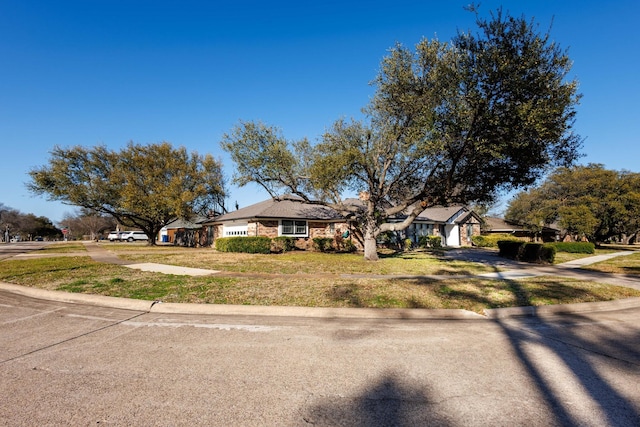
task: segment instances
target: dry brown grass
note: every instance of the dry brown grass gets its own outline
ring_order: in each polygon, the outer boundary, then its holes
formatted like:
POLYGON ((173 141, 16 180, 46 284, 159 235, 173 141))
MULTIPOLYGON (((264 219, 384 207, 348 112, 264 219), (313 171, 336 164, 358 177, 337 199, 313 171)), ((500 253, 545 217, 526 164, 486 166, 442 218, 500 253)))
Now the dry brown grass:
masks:
MULTIPOLYGON (((139 271, 116 265, 97 263, 89 257, 61 257, 3 261, 0 273, 0 280, 23 285, 70 292, 91 293, 111 296, 170 302, 327 307, 428 308, 450 308, 465 309, 481 313, 486 308, 614 300, 640 295, 637 290, 582 281, 547 277, 515 281, 482 279, 452 278, 447 280, 415 279, 374 279, 370 278, 348 279, 336 274, 249 274, 231 277, 217 275, 202 277, 179 276, 139 271)), ((256 262, 255 256, 236 255, 223 258, 228 262, 256 262)), ((399 268, 395 263, 414 263, 411 259, 400 258, 393 261, 388 269, 399 268)), ((447 264, 434 267, 436 271, 454 268, 447 264)), ((270 264, 258 257, 261 268, 270 264)), ((204 260, 210 261, 209 254, 201 254, 204 260)), ((182 255, 198 253, 175 251, 182 255)), ((434 266, 443 262, 433 259, 434 266)), ((278 255, 273 260, 281 260, 278 255)))
POLYGON ((209 248, 202 249, 166 247, 147 248, 141 247, 136 248, 126 245, 113 245, 106 244, 102 246, 116 253, 120 258, 135 262, 148 262, 244 273, 297 274, 373 274, 377 275, 404 274, 408 275, 475 274, 496 271, 492 267, 478 263, 444 259, 427 252, 417 252, 383 255, 377 263, 364 260, 362 254, 341 254, 300 251, 268 255, 260 254, 226 253, 217 252, 209 248))

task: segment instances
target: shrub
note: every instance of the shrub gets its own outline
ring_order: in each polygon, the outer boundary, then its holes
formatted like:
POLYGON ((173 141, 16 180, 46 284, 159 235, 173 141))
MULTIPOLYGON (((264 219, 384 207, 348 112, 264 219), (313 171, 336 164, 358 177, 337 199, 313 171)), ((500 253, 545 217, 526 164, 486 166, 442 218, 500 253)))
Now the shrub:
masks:
POLYGON ((512 259, 516 260, 520 258, 520 253, 525 242, 520 241, 508 240, 498 240, 497 243, 499 250, 499 256, 506 258, 512 259))
POLYGON ((215 249, 222 252, 233 252, 269 254, 271 251, 271 239, 268 237, 250 237, 236 236, 234 237, 217 238, 215 242, 215 249))
POLYGON ((557 252, 577 253, 588 254, 595 254, 595 245, 590 242, 556 242, 554 243, 550 243, 549 245, 553 246, 557 252))
POLYGON ((279 253, 291 251, 296 249, 295 238, 287 236, 279 236, 271 239, 271 251, 274 252, 279 253))
POLYGON ((333 238, 321 237, 315 237, 317 238, 313 238, 313 244, 315 249, 321 252, 327 252, 331 250, 332 248, 333 238))
POLYGON ((536 243, 525 243, 523 249, 521 256, 521 260, 526 262, 537 263, 553 263, 555 256, 556 251, 553 246, 536 243))
POLYGON ((490 240, 485 236, 479 235, 475 235, 471 237, 471 240, 474 246, 479 247, 490 247, 494 246, 490 240))
POLYGON ((346 252, 351 253, 356 252, 357 248, 356 246, 350 238, 349 240, 345 240, 343 243, 343 250, 346 252))
POLYGON ((533 263, 553 263, 556 251, 555 247, 551 245, 535 243, 527 243, 522 241, 508 240, 498 241, 499 255, 506 258, 533 263))
POLYGON ((403 242, 403 247, 405 251, 411 250, 413 243, 411 239, 409 238, 405 238, 403 242))
POLYGON ((424 248, 433 248, 437 249, 442 247, 442 240, 440 236, 428 235, 418 236, 418 246, 424 248))
POLYGON ((553 245, 545 244, 542 247, 540 254, 540 261, 544 263, 548 263, 551 264, 554 262, 556 253, 556 249, 553 245))
POLYGON ((437 249, 442 248, 442 238, 439 236, 429 236, 429 247, 437 249))
POLYGON ((493 235, 480 235, 472 236, 472 242, 474 246, 481 247, 498 247, 498 241, 520 241, 520 239, 509 234, 495 234, 493 235))

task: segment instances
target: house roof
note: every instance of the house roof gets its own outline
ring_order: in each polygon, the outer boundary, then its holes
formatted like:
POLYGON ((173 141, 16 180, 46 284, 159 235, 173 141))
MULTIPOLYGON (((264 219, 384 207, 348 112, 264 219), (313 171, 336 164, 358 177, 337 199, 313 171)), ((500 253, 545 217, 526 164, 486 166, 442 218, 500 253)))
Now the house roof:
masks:
POLYGON ((508 222, 501 218, 495 217, 485 217, 484 219, 486 227, 488 230, 496 232, 505 232, 522 231, 526 231, 523 227, 518 224, 508 222))
MULTIPOLYGON (((486 227, 489 231, 496 232, 502 232, 506 233, 517 232, 530 232, 525 227, 517 223, 500 218, 496 217, 485 217, 484 219, 486 227)), ((542 228, 544 232, 558 232, 559 230, 553 227, 546 226, 542 228)))
POLYGON ((197 217, 190 221, 183 219, 176 219, 166 225, 164 228, 169 229, 197 229, 201 227, 201 223, 207 218, 203 217, 197 217))
MULTIPOLYGON (((298 219, 328 221, 335 221, 346 220, 339 213, 330 207, 306 202, 301 197, 286 195, 260 202, 214 218, 204 222, 210 224, 215 223, 256 219, 298 219)), ((471 214, 479 220, 474 212, 461 205, 455 205, 446 207, 433 207, 425 209, 415 220, 420 221, 425 221, 439 223, 458 223, 466 221, 471 214)), ((348 199, 344 203, 357 205, 363 203, 356 199, 348 199)))
POLYGON ((287 195, 266 200, 214 218, 211 222, 216 223, 230 221, 256 219, 296 219, 319 220, 330 221, 344 219, 334 210, 325 206, 309 203, 296 196, 287 195))
POLYGON ((441 206, 435 207, 431 207, 426 209, 416 217, 416 220, 421 221, 428 221, 446 223, 455 222, 459 222, 467 217, 471 212, 466 207, 458 205, 445 207, 441 206))

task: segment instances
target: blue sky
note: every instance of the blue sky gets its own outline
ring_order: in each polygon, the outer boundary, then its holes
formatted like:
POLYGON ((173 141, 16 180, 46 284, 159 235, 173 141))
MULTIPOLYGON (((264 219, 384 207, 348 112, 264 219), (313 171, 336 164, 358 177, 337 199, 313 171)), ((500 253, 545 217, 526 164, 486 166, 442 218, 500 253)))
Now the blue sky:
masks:
MULTIPOLYGON (((219 148, 220 137, 241 120, 258 120, 281 128, 287 138, 315 140, 340 117, 357 117, 374 91, 368 83, 375 77, 381 59, 396 42, 412 47, 423 37, 447 41, 459 30, 475 29, 474 16, 462 8, 469 1, 396 0, 392 1, 231 1, 41 0, 0 0, 0 141, 2 148, 0 172, 0 203, 27 213, 41 214, 55 221, 75 208, 31 195, 25 188, 30 168, 46 164, 52 147, 103 144, 118 150, 129 141, 145 144, 163 141, 221 158, 230 181, 234 165, 219 148)), ((575 129, 585 140, 581 163, 598 162, 611 169, 640 172, 638 88, 640 3, 636 0, 612 1, 482 1, 480 11, 484 16, 502 5, 505 11, 535 19, 543 32, 553 23, 550 36, 566 49, 574 62, 571 76, 579 79, 582 96, 575 129)), ((269 197, 256 186, 230 187, 229 207, 237 201, 241 207, 269 197)))

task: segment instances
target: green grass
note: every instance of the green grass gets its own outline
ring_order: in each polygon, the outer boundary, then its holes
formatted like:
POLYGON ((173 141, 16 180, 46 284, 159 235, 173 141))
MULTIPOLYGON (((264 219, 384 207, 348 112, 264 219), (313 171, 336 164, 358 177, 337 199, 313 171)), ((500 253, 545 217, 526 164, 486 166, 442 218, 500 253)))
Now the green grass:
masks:
MULTIPOLYGON (((295 253, 269 256, 232 257, 239 263, 257 263, 247 270, 255 272, 265 267, 274 272, 279 264, 292 273, 283 275, 217 276, 194 277, 145 272, 120 266, 95 262, 88 256, 56 257, 36 259, 3 261, 0 271, 0 280, 23 285, 70 292, 87 293, 147 300, 159 299, 168 302, 328 307, 425 308, 455 308, 481 312, 487 308, 603 301, 640 296, 637 290, 582 281, 547 277, 515 281, 456 278, 446 280, 414 279, 376 279, 368 278, 348 279, 336 274, 316 274, 326 266, 334 271, 386 273, 416 271, 435 273, 439 271, 462 274, 483 269, 466 263, 457 264, 418 254, 388 257, 377 263, 359 263, 358 255, 341 257, 343 255, 295 253), (301 265, 313 274, 299 274, 301 265), (314 260, 320 264, 313 267, 314 260)), ((231 263, 230 259, 216 254, 217 266, 231 263)), ((630 255, 633 265, 640 262, 636 255, 630 255)), ((190 253, 179 251, 183 255, 190 253)))
POLYGON ((634 275, 640 275, 640 252, 638 252, 633 254, 614 258, 587 266, 584 268, 591 270, 606 273, 634 275))
POLYGON ((559 264, 575 260, 594 256, 607 254, 617 252, 619 251, 612 249, 596 249, 594 254, 575 253, 561 252, 556 252, 554 264, 559 264))
POLYGON ((49 254, 52 253, 65 253, 82 252, 86 252, 86 248, 83 243, 73 242, 56 242, 58 243, 53 243, 46 246, 41 249, 39 249, 37 253, 49 254))

